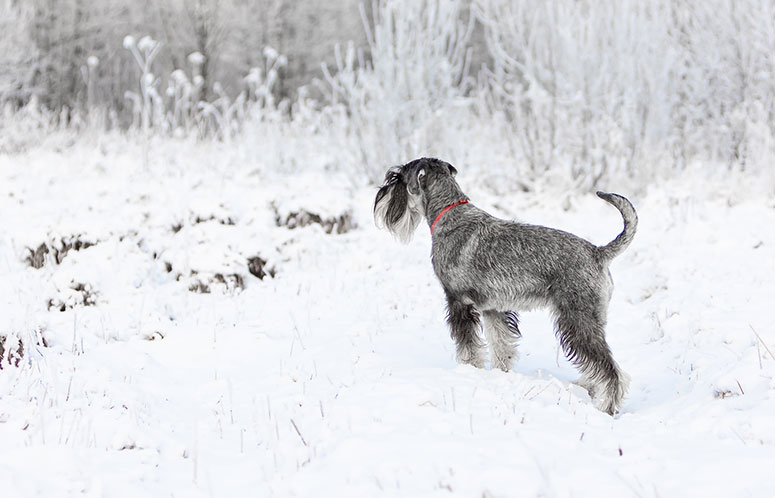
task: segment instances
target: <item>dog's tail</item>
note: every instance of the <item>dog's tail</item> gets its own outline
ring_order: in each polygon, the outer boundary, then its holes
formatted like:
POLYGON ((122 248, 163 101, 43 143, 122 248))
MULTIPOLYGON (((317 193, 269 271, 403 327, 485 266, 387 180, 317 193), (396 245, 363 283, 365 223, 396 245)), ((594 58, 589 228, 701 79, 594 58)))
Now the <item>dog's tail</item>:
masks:
POLYGON ((598 259, 608 261, 612 259, 627 248, 631 242, 636 232, 638 221, 637 213, 631 203, 624 197, 620 195, 611 193, 606 193, 598 191, 597 196, 603 199, 617 208, 620 212, 623 218, 624 224, 624 229, 615 239, 608 244, 597 248, 598 259))

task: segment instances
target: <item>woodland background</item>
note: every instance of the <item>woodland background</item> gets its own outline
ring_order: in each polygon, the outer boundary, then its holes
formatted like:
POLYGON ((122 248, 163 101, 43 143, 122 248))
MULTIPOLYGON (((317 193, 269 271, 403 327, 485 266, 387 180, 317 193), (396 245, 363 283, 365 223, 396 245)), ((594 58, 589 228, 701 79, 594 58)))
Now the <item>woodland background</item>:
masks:
POLYGON ((767 178, 766 185, 772 188, 770 163, 775 151, 775 2, 754 0, 544 1, 480 0, 387 0, 361 4, 357 0, 323 3, 306 0, 183 0, 125 2, 113 0, 1 0, 0 5, 0 99, 6 116, 0 148, 5 151, 23 150, 31 129, 70 129, 136 130, 143 141, 160 136, 255 140, 257 134, 285 141, 299 139, 337 145, 334 162, 349 172, 365 172, 369 181, 378 181, 385 166, 425 153, 515 173, 523 184, 549 179, 584 188, 604 180, 633 180, 632 189, 693 166, 715 172, 738 171, 767 178))

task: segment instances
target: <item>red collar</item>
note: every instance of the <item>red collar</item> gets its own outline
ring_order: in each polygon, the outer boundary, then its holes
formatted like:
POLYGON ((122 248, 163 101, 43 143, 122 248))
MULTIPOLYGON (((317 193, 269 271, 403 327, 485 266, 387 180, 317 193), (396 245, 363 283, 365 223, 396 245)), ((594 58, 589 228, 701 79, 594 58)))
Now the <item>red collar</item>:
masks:
POLYGON ((434 228, 436 224, 446 212, 455 207, 462 204, 466 204, 470 201, 467 198, 462 200, 458 201, 447 206, 439 213, 433 222, 430 229, 432 235, 434 228))

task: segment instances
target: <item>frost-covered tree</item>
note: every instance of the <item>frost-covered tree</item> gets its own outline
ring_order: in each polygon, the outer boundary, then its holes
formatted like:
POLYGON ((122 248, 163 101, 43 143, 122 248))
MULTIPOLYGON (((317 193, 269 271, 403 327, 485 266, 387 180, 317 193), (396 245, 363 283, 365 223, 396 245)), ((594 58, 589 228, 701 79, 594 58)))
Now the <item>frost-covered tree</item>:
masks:
POLYGON ((35 46, 30 37, 30 29, 34 12, 30 7, 22 3, 11 0, 0 0, 0 31, 3 37, 3 44, 0 53, 0 103, 10 103, 17 107, 26 103, 35 92, 33 84, 35 74, 38 69, 37 62, 39 57, 35 46))
POLYGON ((218 0, 188 0, 184 3, 187 16, 189 20, 193 34, 194 48, 197 54, 199 54, 197 67, 198 75, 201 79, 204 92, 203 98, 208 98, 212 89, 213 81, 210 80, 215 76, 217 62, 219 58, 223 34, 225 27, 221 19, 221 7, 218 0))
POLYGON ((773 53, 774 1, 718 0, 610 0, 596 1, 561 0, 514 2, 506 0, 474 0, 484 27, 493 64, 486 79, 491 111, 507 123, 513 150, 533 176, 558 167, 587 186, 610 173, 653 175, 659 167, 682 168, 693 162, 705 161, 743 168, 755 148, 760 159, 766 155, 761 148, 772 150, 773 53))
POLYGON ((469 105, 469 93, 473 82, 469 76, 470 49, 468 45, 475 21, 463 1, 431 0, 420 2, 409 0, 386 0, 373 3, 371 20, 362 10, 368 43, 368 53, 350 43, 346 49, 336 48, 336 64, 333 69, 323 66, 330 89, 329 100, 333 106, 342 105, 349 118, 349 127, 367 174, 376 180, 383 172, 382 164, 386 157, 398 162, 431 151, 444 152, 439 139, 452 127, 453 121, 444 119, 445 113, 453 113, 469 105))
POLYGON ((122 94, 136 82, 137 71, 130 55, 121 46, 125 35, 148 35, 162 42, 165 48, 156 62, 158 74, 164 77, 177 69, 188 70, 188 54, 196 51, 205 56, 199 70, 206 96, 213 97, 212 91, 216 81, 231 96, 246 88, 243 79, 252 68, 264 64, 263 50, 267 45, 289 56, 289 63, 281 72, 275 90, 286 96, 294 95, 297 88, 320 74, 319 64, 322 59, 333 61, 333 45, 350 39, 363 40, 357 0, 329 3, 303 0, 180 0, 171 2, 111 0, 3 0, 0 6, 6 14, 0 19, 8 28, 0 44, 19 49, 3 51, 7 60, 23 55, 30 63, 16 63, 4 77, 12 78, 24 87, 22 94, 35 93, 43 104, 53 108, 85 106, 89 100, 83 70, 92 55, 101 62, 91 75, 89 83, 99 104, 122 113, 128 108, 122 94))
POLYGON ((775 0, 389 0, 325 2, 310 0, 137 0, 1 0, 0 99, 20 105, 33 98, 76 124, 89 108, 111 109, 108 125, 143 126, 142 109, 148 109, 148 131, 177 134, 188 133, 230 139, 246 119, 285 118, 297 125, 301 115, 317 130, 334 129, 349 141, 346 148, 375 180, 386 157, 399 161, 423 153, 513 167, 526 182, 550 173, 587 188, 609 177, 628 177, 635 181, 698 164, 714 164, 754 172, 770 167, 775 148, 775 0), (155 57, 149 109, 137 86, 142 71, 122 45, 124 35, 149 36, 165 47, 155 57), (141 105, 123 95, 133 89, 141 105))

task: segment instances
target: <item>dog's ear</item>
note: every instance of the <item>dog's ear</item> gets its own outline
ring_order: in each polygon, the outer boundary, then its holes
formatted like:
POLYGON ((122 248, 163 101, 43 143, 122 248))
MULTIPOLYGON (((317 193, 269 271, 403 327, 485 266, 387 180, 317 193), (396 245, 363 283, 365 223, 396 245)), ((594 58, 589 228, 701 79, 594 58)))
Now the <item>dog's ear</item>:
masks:
POLYGON ((457 173, 457 169, 452 166, 451 164, 447 164, 449 171, 450 175, 453 177, 455 177, 457 173))
POLYGON ((379 228, 386 228, 402 242, 407 243, 411 238, 414 231, 422 219, 422 214, 417 205, 417 198, 411 194, 407 182, 415 184, 414 188, 419 189, 416 172, 408 175, 399 166, 388 171, 385 182, 380 188, 377 193, 374 206, 374 214, 375 222, 379 228))
POLYGON ((426 171, 425 167, 420 167, 414 172, 412 172, 408 182, 407 181, 407 186, 410 194, 415 195, 420 195, 421 190, 425 188, 426 175, 426 171))
POLYGON ((400 168, 396 167, 388 170, 385 177, 385 181, 378 191, 376 196, 373 210, 376 224, 380 227, 386 227, 390 228, 396 225, 403 216, 408 206, 408 197, 407 186, 402 177, 400 168))

